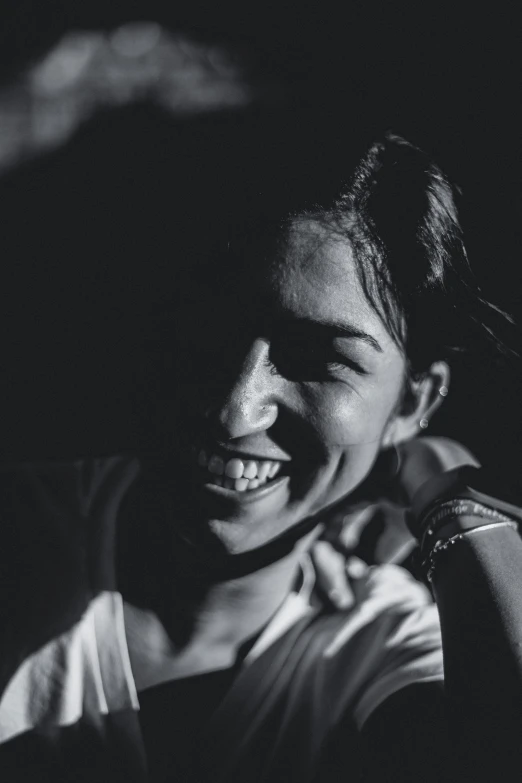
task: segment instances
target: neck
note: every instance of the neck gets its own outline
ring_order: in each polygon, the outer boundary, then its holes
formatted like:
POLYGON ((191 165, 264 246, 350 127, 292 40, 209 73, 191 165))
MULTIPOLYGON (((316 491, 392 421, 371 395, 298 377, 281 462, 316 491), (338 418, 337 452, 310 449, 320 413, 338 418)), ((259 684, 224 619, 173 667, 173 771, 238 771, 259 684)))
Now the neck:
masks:
POLYGON ((290 554, 275 562, 247 575, 210 584, 203 590, 187 590, 187 586, 171 579, 170 589, 161 591, 160 599, 153 608, 139 608, 131 602, 125 604, 125 627, 132 670, 138 690, 173 680, 220 670, 229 670, 239 663, 292 590, 299 573, 299 563, 306 545, 302 540, 290 554))
MULTIPOLYGON (((247 644, 261 632, 292 590, 299 577, 301 559, 322 527, 301 529, 281 547, 269 545, 263 548, 262 557, 246 555, 247 567, 236 567, 238 560, 245 561, 244 555, 230 557, 232 568, 222 570, 220 575, 212 575, 201 559, 201 552, 210 551, 205 547, 195 547, 178 538, 175 544, 172 539, 172 527, 165 522, 166 518, 159 493, 136 493, 129 505, 127 523, 118 525, 118 584, 129 609, 126 619, 126 629, 132 648, 148 647, 143 658, 147 663, 151 657, 173 660, 196 662, 200 670, 208 668, 209 656, 222 662, 240 657, 242 646, 247 644)), ((207 554, 207 564, 211 565, 217 560, 207 554)))
POLYGON ((291 592, 300 575, 300 561, 317 533, 314 531, 299 541, 290 552, 283 557, 250 573, 233 578, 211 581, 170 578, 168 588, 162 591, 156 611, 174 644, 179 648, 190 646, 200 641, 210 645, 214 643, 231 644, 238 648, 260 632, 291 592))

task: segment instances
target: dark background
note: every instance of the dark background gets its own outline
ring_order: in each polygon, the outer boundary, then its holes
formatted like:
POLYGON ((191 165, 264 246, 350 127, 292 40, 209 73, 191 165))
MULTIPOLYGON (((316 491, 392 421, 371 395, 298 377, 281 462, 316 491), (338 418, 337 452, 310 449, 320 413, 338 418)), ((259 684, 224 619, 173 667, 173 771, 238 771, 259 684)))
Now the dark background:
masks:
MULTIPOLYGON (((184 31, 199 40, 228 47, 241 62, 257 97, 248 108, 185 117, 144 105, 107 113, 80 130, 64 147, 26 163, 0 177, 1 229, 1 270, 2 412, 0 454, 5 459, 110 452, 132 447, 130 389, 134 375, 134 351, 143 331, 146 308, 171 285, 177 261, 214 232, 232 181, 226 165, 237 134, 248 133, 262 145, 264 124, 278 125, 309 140, 310 150, 346 133, 347 146, 356 129, 370 133, 390 127, 426 149, 463 191, 461 211, 471 261, 485 294, 520 319, 522 315, 520 249, 520 64, 515 7, 409 3, 318 3, 287 8, 279 4, 93 2, 41 3, 20 0, 4 4, 0 26, 1 80, 8 86, 26 66, 46 53, 68 29, 111 29, 131 19, 156 20, 173 31, 184 31)), ((521 374, 517 364, 504 370, 488 363, 452 388, 451 401, 432 429, 461 437, 485 459, 519 473, 521 374)))

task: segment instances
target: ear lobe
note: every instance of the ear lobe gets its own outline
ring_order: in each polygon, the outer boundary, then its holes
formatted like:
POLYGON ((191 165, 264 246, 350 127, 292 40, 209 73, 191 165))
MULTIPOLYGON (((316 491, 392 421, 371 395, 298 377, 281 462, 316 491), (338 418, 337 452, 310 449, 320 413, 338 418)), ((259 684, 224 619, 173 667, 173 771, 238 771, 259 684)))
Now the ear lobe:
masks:
POLYGON ((404 400, 403 408, 393 419, 383 441, 383 446, 391 446, 410 439, 414 437, 427 428, 431 419, 444 400, 448 393, 450 378, 450 369, 446 362, 439 361, 434 363, 420 380, 411 382, 407 401, 404 400))

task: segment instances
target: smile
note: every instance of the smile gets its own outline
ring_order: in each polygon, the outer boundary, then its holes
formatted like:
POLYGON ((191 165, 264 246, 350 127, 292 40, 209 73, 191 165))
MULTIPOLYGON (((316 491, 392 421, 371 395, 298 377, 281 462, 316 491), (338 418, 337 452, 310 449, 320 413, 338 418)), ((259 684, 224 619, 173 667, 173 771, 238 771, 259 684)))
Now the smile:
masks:
POLYGON ((241 493, 254 491, 275 480, 281 471, 284 463, 280 461, 245 459, 234 457, 227 459, 217 453, 209 454, 204 450, 200 450, 198 457, 198 463, 204 474, 204 479, 215 486, 241 493))

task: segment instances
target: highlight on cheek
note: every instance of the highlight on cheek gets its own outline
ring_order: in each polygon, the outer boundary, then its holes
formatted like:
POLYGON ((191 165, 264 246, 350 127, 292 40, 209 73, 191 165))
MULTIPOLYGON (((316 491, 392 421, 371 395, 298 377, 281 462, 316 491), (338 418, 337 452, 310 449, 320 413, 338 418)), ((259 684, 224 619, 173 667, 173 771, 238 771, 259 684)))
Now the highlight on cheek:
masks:
MULTIPOLYGON (((326 206, 319 216, 296 212, 274 222, 244 223, 222 263, 231 264, 224 279, 215 267, 211 285, 201 286, 195 277, 188 310, 190 347, 179 375, 187 374, 186 405, 200 416, 199 430, 188 434, 193 461, 195 498, 205 495, 237 502, 233 520, 242 519, 246 548, 251 530, 256 529, 257 542, 275 519, 281 530, 307 515, 314 498, 339 491, 330 482, 346 468, 346 478, 359 473, 358 460, 366 467, 380 450, 389 421, 401 398, 405 360, 390 324, 384 300, 375 301, 374 292, 391 297, 389 304, 395 315, 400 316, 378 249, 360 230, 353 201, 338 207, 345 212, 339 221, 326 206), (272 463, 282 466, 273 477, 263 466, 272 463)), ((184 406, 179 405, 180 433, 184 425, 184 406)), ((213 513, 228 516, 225 506, 216 506, 213 513)))

